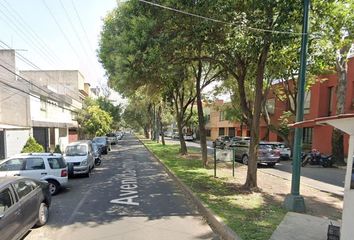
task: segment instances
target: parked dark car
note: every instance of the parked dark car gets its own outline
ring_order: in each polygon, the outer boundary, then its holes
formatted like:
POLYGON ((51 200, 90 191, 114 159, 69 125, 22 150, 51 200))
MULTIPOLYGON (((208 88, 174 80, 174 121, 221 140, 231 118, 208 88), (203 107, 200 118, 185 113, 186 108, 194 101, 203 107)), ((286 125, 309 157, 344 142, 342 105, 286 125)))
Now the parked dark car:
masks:
POLYGON ((105 136, 101 136, 103 137, 97 137, 93 138, 92 142, 97 145, 101 148, 101 153, 104 154, 108 154, 109 147, 110 145, 108 141, 108 138, 105 136))
POLYGON ((219 136, 213 143, 213 147, 216 148, 222 148, 222 149, 228 146, 230 143, 231 138, 228 136, 219 136))
POLYGON ((20 177, 0 177, 0 236, 1 240, 16 240, 22 237, 34 226, 42 226, 46 224, 49 216, 49 209, 51 202, 51 196, 48 183, 39 181, 33 179, 20 177))

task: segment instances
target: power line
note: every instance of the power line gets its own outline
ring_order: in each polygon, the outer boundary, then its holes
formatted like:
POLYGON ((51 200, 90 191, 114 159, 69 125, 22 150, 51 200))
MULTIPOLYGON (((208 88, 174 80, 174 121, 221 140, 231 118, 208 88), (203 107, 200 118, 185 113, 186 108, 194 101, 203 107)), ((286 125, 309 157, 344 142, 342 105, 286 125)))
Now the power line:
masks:
POLYGON ((75 54, 78 60, 80 61, 80 59, 79 55, 73 46, 71 42, 63 30, 58 21, 51 10, 47 4, 45 0, 42 0, 42 1, 47 9, 49 13, 53 19, 55 23, 66 40, 68 44, 71 48, 75 54))
MULTIPOLYGON (((68 20, 72 29, 80 43, 84 43, 83 42, 81 39, 81 38, 78 33, 71 19, 69 14, 62 1, 63 0, 59 0, 60 3, 66 15, 66 17, 68 20)), ((89 56, 87 52, 85 46, 84 48, 84 44, 80 44, 81 47, 84 53, 86 54, 87 58, 89 58, 89 56)))
MULTIPOLYGON (((26 91, 9 84, 1 80, 0 81, 0 83, 8 87, 9 88, 15 89, 16 90, 20 92, 33 97, 46 102, 46 103, 53 104, 53 103, 40 97, 29 92, 26 92, 26 91)), ((66 110, 76 113, 77 112, 69 108, 67 108, 63 106, 58 105, 58 107, 59 107, 66 110)), ((0 78, 0 80, 1 79, 3 78, 0 78)))
POLYGON ((25 28, 23 29, 27 30, 27 32, 31 34, 33 38, 37 40, 38 42, 39 43, 45 46, 44 49, 50 55, 51 55, 57 60, 62 63, 64 63, 63 62, 55 53, 37 34, 33 29, 23 18, 11 5, 7 0, 5 0, 3 1, 7 4, 8 8, 5 6, 10 13, 10 9, 14 14, 12 14, 16 20, 19 19, 19 21, 25 28))
POLYGON ((182 10, 180 10, 166 6, 159 4, 151 2, 144 0, 137 0, 143 3, 151 5, 157 7, 165 9, 171 11, 190 16, 200 18, 204 20, 211 21, 217 23, 228 25, 239 28, 240 29, 245 28, 253 31, 264 32, 268 32, 278 34, 301 35, 300 36, 304 34, 305 33, 297 32, 281 31, 266 29, 257 28, 245 26, 235 26, 235 23, 232 23, 204 16, 187 12, 182 10))
POLYGON ((21 37, 23 41, 27 43, 32 45, 36 50, 37 53, 51 62, 51 64, 55 64, 55 63, 51 57, 46 53, 44 51, 41 47, 37 46, 37 44, 20 28, 16 22, 15 22, 5 13, 1 9, 3 8, 0 8, 0 12, 5 16, 4 20, 14 31, 20 37, 21 37))
POLYGON ((82 22, 81 18, 77 9, 75 5, 73 0, 71 0, 72 5, 78 19, 82 30, 83 30, 84 33, 88 44, 92 51, 93 50, 95 49, 93 48, 87 33, 85 28, 82 22))
MULTIPOLYGON (((48 78, 53 80, 56 81, 56 80, 51 77, 47 72, 43 70, 31 61, 16 51, 15 50, 16 55, 24 62, 30 66, 38 70, 42 71, 46 74, 48 78)), ((66 87, 67 86, 63 86, 64 89, 68 90, 75 95, 76 95, 76 92, 71 89, 66 87)), ((0 44, 4 45, 5 46, 10 49, 12 48, 7 44, 1 40, 0 39, 0 44)), ((6 64, 7 64, 4 60, 3 62, 6 64)))

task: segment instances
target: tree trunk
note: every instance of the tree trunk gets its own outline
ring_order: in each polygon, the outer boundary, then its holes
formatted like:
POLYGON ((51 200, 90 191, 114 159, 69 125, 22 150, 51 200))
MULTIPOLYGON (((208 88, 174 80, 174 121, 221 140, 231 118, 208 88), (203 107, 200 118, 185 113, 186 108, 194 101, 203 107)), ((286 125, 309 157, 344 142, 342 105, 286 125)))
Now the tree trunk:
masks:
POLYGON ((165 145, 164 133, 163 128, 162 119, 161 117, 162 109, 161 105, 159 105, 158 112, 158 123, 160 131, 159 132, 161 133, 161 137, 162 145, 165 145))
POLYGON ((177 125, 179 134, 180 146, 180 154, 183 155, 187 155, 188 151, 187 152, 187 148, 183 135, 182 124, 182 120, 179 115, 178 113, 177 120, 177 125))
POLYGON ((197 106, 198 114, 199 132, 200 142, 202 157, 203 166, 206 167, 208 163, 207 148, 206 133, 204 116, 203 109, 201 94, 201 88, 202 68, 202 63, 199 59, 198 66, 198 72, 196 80, 197 106))
POLYGON ((148 127, 146 127, 148 126, 144 127, 144 132, 145 138, 149 139, 150 137, 148 127))
POLYGON ((251 135, 250 144, 248 165, 247 176, 244 186, 246 189, 250 189, 257 188, 257 168, 258 156, 259 135, 260 117, 262 109, 264 99, 263 94, 263 86, 264 74, 266 63, 267 58, 270 46, 270 42, 269 40, 270 36, 268 33, 265 37, 265 44, 259 58, 257 66, 256 78, 255 89, 255 99, 253 109, 253 117, 251 123, 251 135))
MULTIPOLYGON (((344 46, 338 54, 336 62, 336 68, 338 76, 338 82, 336 95, 337 99, 336 112, 337 115, 345 113, 345 101, 346 97, 347 77, 347 58, 346 60, 347 52, 347 46, 344 46)), ((339 165, 345 165, 344 158, 344 153, 343 132, 337 129, 334 129, 332 135, 332 154, 335 161, 339 165)))

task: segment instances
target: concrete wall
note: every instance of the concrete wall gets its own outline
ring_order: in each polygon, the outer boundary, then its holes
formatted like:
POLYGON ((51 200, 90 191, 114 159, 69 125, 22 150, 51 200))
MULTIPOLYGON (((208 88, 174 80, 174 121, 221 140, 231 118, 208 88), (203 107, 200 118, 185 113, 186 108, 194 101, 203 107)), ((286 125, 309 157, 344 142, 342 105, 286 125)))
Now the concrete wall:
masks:
MULTIPOLYGON (((15 75, 7 70, 0 66, 0 94, 1 98, 0 105, 0 123, 4 124, 27 127, 30 126, 30 120, 28 108, 29 100, 29 96, 24 92, 28 92, 28 83, 22 80, 17 79, 15 75), (11 86, 6 86, 3 82, 11 86), (17 90, 13 88, 21 89, 17 90), (19 91, 22 90, 23 92, 19 91)), ((0 64, 4 66, 10 70, 14 72, 16 71, 15 64, 15 50, 0 50, 0 64)))
POLYGON ((65 95, 70 97, 80 102, 83 101, 81 100, 79 90, 85 91, 84 84, 85 79, 82 74, 77 70, 48 70, 44 71, 34 70, 27 70, 25 71, 20 71, 20 74, 29 79, 33 81, 41 86, 47 87, 59 94, 65 95))
POLYGON ((24 146, 30 135, 31 130, 29 129, 17 129, 15 130, 5 130, 5 157, 7 158, 20 153, 24 146))

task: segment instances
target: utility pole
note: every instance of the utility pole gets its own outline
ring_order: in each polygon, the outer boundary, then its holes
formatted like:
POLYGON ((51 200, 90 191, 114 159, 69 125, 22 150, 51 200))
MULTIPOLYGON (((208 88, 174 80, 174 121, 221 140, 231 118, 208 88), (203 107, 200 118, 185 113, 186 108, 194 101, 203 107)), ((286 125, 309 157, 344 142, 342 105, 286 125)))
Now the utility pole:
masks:
MULTIPOLYGON (((292 179, 291 192, 286 198, 284 204, 286 209, 290 211, 299 212, 305 212, 305 205, 304 198, 300 194, 299 188, 300 188, 301 162, 302 131, 302 128, 295 128, 294 144, 294 148, 292 172, 292 179)), ((296 122, 300 122, 303 121, 304 113, 304 97, 305 93, 306 73, 307 58, 308 42, 308 29, 310 0, 304 0, 303 17, 302 40, 301 46, 300 67, 300 73, 298 81, 297 105, 296 114, 296 122)))

